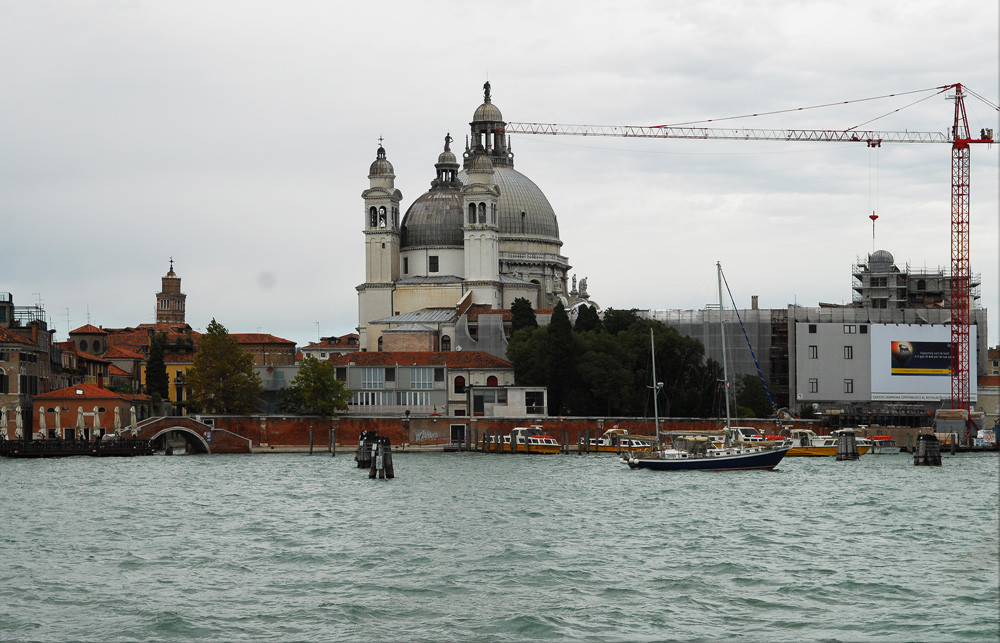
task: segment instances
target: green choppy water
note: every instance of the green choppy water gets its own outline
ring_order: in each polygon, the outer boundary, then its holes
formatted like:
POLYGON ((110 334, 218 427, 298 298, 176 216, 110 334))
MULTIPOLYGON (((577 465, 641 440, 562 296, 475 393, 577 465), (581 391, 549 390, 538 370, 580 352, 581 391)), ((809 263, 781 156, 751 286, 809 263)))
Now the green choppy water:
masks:
POLYGON ((405 641, 712 641, 735 638, 751 641, 985 641, 1000 637, 1000 548, 998 536, 998 458, 992 454, 945 455, 943 467, 913 467, 911 456, 865 456, 856 462, 787 457, 775 472, 687 473, 632 471, 611 455, 395 454, 395 480, 369 480, 348 455, 208 456, 0 461, 0 641, 384 640, 405 641))

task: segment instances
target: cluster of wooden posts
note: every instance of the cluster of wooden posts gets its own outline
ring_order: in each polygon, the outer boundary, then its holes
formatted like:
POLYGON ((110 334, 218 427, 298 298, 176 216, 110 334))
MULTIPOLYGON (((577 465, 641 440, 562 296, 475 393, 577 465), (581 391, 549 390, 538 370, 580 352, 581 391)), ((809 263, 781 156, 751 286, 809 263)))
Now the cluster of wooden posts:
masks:
POLYGON ((369 468, 369 479, 394 479, 394 470, 390 439, 386 436, 379 436, 375 430, 365 430, 361 432, 355 458, 358 468, 369 468))
MULTIPOLYGON (((942 461, 940 446, 940 442, 934 434, 921 434, 917 436, 917 443, 914 453, 914 466, 942 466, 942 461)), ((956 453, 954 445, 956 441, 952 441, 952 454, 956 453)))

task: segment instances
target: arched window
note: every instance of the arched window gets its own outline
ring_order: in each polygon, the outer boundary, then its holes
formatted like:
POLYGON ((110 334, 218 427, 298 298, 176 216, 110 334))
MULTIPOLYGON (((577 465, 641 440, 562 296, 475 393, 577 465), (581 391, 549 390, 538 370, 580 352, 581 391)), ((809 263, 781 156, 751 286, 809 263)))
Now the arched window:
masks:
POLYGON ((441 337, 441 350, 446 352, 451 350, 451 339, 449 335, 445 335, 441 337))
POLYGON ((922 279, 917 281, 917 290, 920 291, 925 291, 926 289, 926 284, 925 280, 922 279))
POLYGON ((476 206, 474 203, 470 203, 468 207, 469 213, 468 224, 476 224, 476 206))
POLYGON ((380 228, 385 228, 387 224, 386 212, 386 208, 383 206, 379 208, 379 219, 378 224, 380 228))
POLYGON ((370 227, 377 227, 377 210, 375 206, 372 206, 369 211, 370 217, 370 227))
POLYGON ((495 376, 492 375, 487 378, 487 386, 494 387, 498 386, 499 385, 498 380, 499 379, 495 376))
POLYGON ((88 345, 87 341, 85 340, 81 340, 80 343, 80 350, 85 351, 87 351, 88 345))
POLYGON ((491 204, 491 223, 495 225, 497 223, 496 208, 496 204, 494 203, 495 204, 491 204))
POLYGON ((465 393, 466 389, 466 381, 464 376, 457 376, 454 381, 454 393, 461 394, 465 393))
POLYGON ((486 204, 481 202, 479 205, 479 223, 486 224, 486 204))
POLYGON ((383 337, 380 336, 377 343, 377 349, 380 353, 383 349, 383 337))

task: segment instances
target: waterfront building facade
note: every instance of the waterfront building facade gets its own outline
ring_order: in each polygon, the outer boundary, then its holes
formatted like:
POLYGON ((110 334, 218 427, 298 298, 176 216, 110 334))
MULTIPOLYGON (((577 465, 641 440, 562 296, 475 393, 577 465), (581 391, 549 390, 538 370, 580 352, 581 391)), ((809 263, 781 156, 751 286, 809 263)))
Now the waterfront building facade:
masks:
POLYGON ((352 394, 348 414, 434 415, 449 416, 544 416, 546 407, 546 391, 544 387, 515 387, 513 366, 507 361, 482 351, 406 351, 382 352, 372 351, 338 356, 329 360, 335 365, 337 379, 343 381, 352 394))

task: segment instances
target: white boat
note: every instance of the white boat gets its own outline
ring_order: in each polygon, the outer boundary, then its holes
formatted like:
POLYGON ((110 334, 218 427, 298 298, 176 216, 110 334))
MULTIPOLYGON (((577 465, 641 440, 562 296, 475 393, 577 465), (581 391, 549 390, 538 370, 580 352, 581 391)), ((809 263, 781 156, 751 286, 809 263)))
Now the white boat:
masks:
MULTIPOLYGON (((791 447, 785 444, 774 444, 762 439, 751 442, 743 440, 745 427, 732 427, 730 418, 728 370, 727 366, 724 315, 720 314, 723 356, 723 380, 726 393, 726 429, 725 444, 717 447, 708 436, 684 435, 674 435, 668 448, 662 445, 657 416, 657 446, 649 453, 628 452, 620 460, 633 469, 645 469, 663 471, 688 471, 692 470, 715 471, 774 469, 791 447)), ((722 295, 722 274, 721 263, 717 263, 719 286, 720 313, 724 310, 722 295)), ((655 384, 655 352, 653 366, 653 380, 655 384)), ((657 408, 654 395, 654 413, 657 408)))
POLYGON ((869 453, 876 455, 880 455, 897 454, 901 452, 901 447, 897 445, 895 441, 891 436, 881 435, 876 435, 871 438, 872 445, 869 453))
POLYGON ((582 437, 581 442, 585 449, 589 443, 589 450, 593 452, 617 452, 633 450, 651 449, 655 438, 643 436, 631 436, 626 429, 607 429, 600 438, 590 438, 588 443, 584 444, 582 437))

